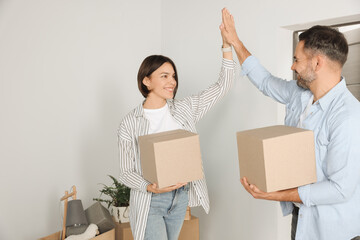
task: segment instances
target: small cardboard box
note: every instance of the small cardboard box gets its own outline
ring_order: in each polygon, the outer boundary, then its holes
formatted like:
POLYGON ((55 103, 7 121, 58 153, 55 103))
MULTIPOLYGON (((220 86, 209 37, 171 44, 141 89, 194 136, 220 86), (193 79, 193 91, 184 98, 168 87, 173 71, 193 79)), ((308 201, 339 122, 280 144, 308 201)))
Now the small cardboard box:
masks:
POLYGON ((139 138, 141 164, 144 178, 145 179, 152 183, 157 183, 158 187, 161 188, 177 184, 178 183, 183 183, 201 179, 203 178, 203 174, 199 138, 198 134, 183 130, 174 130, 165 132, 141 136, 139 138))
POLYGON ((125 223, 121 223, 115 222, 116 226, 115 228, 116 230, 115 236, 115 240, 133 240, 133 236, 131 230, 130 224, 129 222, 125 223))
POLYGON ((190 220, 185 220, 182 227, 178 240, 198 240, 200 239, 199 228, 199 220, 197 217, 193 216, 192 215, 190 220))
MULTIPOLYGON (((106 232, 99 235, 94 238, 91 238, 91 240, 115 240, 115 228, 111 230, 106 232)), ((61 232, 58 232, 51 235, 41 238, 37 239, 40 240, 61 240, 61 232)))
POLYGON ((278 125, 280 126, 274 126, 238 132, 237 135, 238 153, 240 172, 240 177, 247 177, 249 183, 256 185, 260 189, 265 192, 270 192, 292 188, 316 182, 316 168, 314 144, 314 136, 312 131, 303 129, 278 125))
MULTIPOLYGON (((178 240, 199 240, 199 219, 192 215, 190 220, 184 220, 182 228, 178 240)), ((131 231, 130 224, 128 223, 116 223, 116 235, 115 239, 118 240, 133 240, 132 232, 131 231)))

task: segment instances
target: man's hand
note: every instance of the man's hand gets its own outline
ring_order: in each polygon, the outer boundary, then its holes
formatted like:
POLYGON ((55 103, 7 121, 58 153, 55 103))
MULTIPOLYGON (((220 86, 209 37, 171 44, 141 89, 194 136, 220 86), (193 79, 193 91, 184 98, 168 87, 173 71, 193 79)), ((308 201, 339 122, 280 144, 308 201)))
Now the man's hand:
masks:
POLYGON ((269 193, 264 192, 259 189, 254 185, 249 183, 248 182, 246 176, 241 179, 242 186, 243 185, 247 192, 248 192, 256 199, 272 200, 277 201, 286 201, 302 203, 302 202, 298 193, 298 189, 296 188, 273 192, 267 192, 269 193))
POLYGON ((147 190, 148 192, 157 193, 155 194, 161 193, 170 192, 174 190, 182 187, 186 185, 188 183, 178 183, 178 184, 167 187, 162 188, 158 188, 156 183, 152 183, 154 184, 150 184, 147 186, 147 190))
POLYGON ((255 199, 265 199, 269 200, 268 197, 268 193, 264 192, 259 189, 254 185, 249 183, 248 182, 246 177, 245 177, 241 179, 241 183, 244 187, 246 191, 250 193, 255 199))

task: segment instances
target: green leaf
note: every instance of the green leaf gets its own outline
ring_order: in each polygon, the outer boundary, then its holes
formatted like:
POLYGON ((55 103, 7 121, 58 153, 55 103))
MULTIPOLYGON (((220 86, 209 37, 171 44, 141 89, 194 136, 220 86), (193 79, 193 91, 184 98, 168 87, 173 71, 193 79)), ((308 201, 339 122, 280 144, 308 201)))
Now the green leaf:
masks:
POLYGON ((122 184, 114 177, 110 175, 108 175, 112 180, 113 182, 111 186, 108 186, 102 183, 103 187, 100 191, 100 195, 99 198, 93 198, 94 201, 98 201, 103 202, 108 204, 108 208, 112 205, 116 207, 118 207, 129 206, 130 192, 130 188, 129 188, 122 184), (102 199, 100 198, 103 194, 109 197, 111 199, 102 199))

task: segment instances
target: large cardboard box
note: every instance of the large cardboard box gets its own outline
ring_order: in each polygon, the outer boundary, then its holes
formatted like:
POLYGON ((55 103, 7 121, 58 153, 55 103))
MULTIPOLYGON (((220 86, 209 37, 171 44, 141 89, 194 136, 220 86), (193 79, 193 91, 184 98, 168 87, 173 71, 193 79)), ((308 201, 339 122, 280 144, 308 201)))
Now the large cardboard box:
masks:
POLYGON ((238 132, 237 135, 238 153, 240 172, 240 177, 247 177, 249 183, 256 185, 260 189, 265 192, 270 192, 292 188, 316 182, 316 168, 314 144, 314 136, 312 131, 303 129, 278 125, 280 126, 274 126, 238 132))
MULTIPOLYGON (((178 240, 199 240, 199 219, 192 215, 190 220, 185 220, 182 227, 178 240)), ((116 223, 116 234, 115 239, 118 240, 133 240, 132 232, 131 231, 130 224, 128 223, 116 223)))
POLYGON ((179 183, 183 183, 201 179, 203 178, 203 174, 199 138, 198 134, 183 130, 174 130, 165 132, 147 135, 139 137, 139 141, 141 164, 144 178, 152 183, 157 183, 158 187, 161 188, 179 183))
MULTIPOLYGON (((91 238, 91 240, 115 240, 115 228, 111 230, 106 232, 99 235, 94 238, 91 238)), ((61 240, 61 232, 58 232, 51 235, 41 238, 37 239, 40 240, 61 240)))

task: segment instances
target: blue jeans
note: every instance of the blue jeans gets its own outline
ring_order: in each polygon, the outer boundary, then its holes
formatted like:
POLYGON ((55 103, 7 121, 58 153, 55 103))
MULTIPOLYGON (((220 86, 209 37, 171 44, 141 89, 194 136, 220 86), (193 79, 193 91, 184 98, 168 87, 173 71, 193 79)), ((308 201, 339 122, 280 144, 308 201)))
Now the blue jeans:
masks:
POLYGON ((186 212, 186 209, 188 205, 188 185, 180 188, 173 191, 159 194, 152 194, 151 204, 150 206, 145 233, 145 240, 177 240, 180 233, 186 212))

